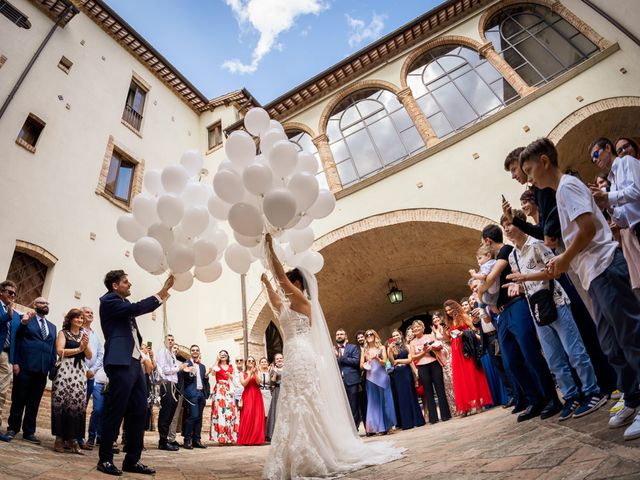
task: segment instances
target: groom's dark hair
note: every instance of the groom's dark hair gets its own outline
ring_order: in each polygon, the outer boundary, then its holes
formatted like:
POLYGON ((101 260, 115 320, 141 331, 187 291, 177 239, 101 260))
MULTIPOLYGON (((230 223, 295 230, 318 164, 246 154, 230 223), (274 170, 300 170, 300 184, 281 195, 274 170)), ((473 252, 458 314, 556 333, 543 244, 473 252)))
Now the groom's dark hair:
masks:
POLYGON ((306 287, 303 276, 299 269, 297 268, 296 268, 285 273, 287 277, 291 283, 295 283, 295 281, 299 281, 302 286, 303 293, 306 289, 306 287))

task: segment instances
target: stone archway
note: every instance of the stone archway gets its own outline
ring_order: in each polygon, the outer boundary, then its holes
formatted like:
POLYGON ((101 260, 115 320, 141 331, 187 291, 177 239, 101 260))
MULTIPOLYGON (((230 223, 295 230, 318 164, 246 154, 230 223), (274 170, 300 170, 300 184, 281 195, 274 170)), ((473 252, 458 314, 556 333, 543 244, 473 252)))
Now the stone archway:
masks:
MULTIPOLYGON (((317 276, 325 315, 330 329, 342 327, 351 335, 359 328, 375 328, 383 331, 413 313, 439 307, 447 297, 459 298, 467 294, 466 280, 468 269, 475 267, 475 253, 480 241, 480 232, 485 225, 495 222, 485 217, 458 211, 435 209, 408 209, 385 213, 362 219, 334 230, 316 240, 313 248, 325 255, 325 267, 317 276), (401 304, 391 305, 386 298, 388 277, 393 278, 404 292, 405 299, 401 304)), ((249 346, 256 354, 263 345, 264 332, 274 317, 262 293, 253 303, 249 310, 249 346)))
POLYGON ((640 117, 640 97, 630 96, 606 98, 595 102, 579 109, 564 118, 559 124, 555 126, 547 136, 555 143, 558 151, 559 165, 563 171, 577 172, 584 181, 592 182, 599 171, 591 162, 587 150, 592 141, 599 137, 605 136, 615 141, 617 137, 624 136, 636 139, 640 136, 638 121, 640 117))

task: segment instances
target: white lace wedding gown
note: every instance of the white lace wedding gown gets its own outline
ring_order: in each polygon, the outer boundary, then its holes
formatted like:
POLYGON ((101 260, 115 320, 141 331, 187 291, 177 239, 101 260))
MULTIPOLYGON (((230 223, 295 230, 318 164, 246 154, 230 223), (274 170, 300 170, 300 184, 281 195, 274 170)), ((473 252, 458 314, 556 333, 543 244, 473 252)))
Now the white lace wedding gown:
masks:
MULTIPOLYGON (((280 323, 284 333, 284 350, 285 366, 283 370, 276 425, 264 471, 264 477, 270 480, 333 477, 367 466, 384 463, 399 458, 404 450, 393 447, 389 442, 362 442, 355 431, 351 414, 348 409, 341 378, 331 378, 339 381, 340 391, 322 391, 322 387, 333 390, 335 383, 328 387, 323 375, 339 375, 335 358, 328 359, 336 368, 321 355, 334 350, 314 345, 309 318, 285 305, 280 315, 280 323)), ((325 340, 330 343, 330 337, 325 340)))

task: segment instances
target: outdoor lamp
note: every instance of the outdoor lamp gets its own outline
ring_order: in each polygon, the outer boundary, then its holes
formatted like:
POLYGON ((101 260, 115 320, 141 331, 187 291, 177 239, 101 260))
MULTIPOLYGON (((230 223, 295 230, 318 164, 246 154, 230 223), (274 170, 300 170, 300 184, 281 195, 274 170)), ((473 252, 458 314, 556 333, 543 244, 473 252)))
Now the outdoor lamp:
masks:
POLYGON ((402 290, 399 290, 395 281, 389 278, 388 284, 389 290, 387 294, 389 301, 393 304, 399 303, 403 301, 403 294, 402 290))

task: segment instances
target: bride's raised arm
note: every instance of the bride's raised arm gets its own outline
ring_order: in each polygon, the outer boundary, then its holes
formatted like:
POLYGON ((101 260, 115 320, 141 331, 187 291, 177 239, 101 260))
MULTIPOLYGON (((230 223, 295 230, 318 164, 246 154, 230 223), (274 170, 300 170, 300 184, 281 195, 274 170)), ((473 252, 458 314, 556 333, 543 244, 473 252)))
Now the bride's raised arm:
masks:
POLYGON ((280 298, 273 288, 265 273, 261 274, 261 280, 266 289, 268 294, 269 300, 274 309, 280 312, 282 305, 281 299, 280 298))
POLYGON ((294 310, 305 314, 310 317, 311 306, 310 302, 301 289, 297 288, 288 278, 280 261, 275 253, 273 248, 271 235, 267 233, 265 237, 265 242, 270 256, 272 260, 272 266, 276 279, 285 292, 288 297, 290 297, 291 307, 294 310))

